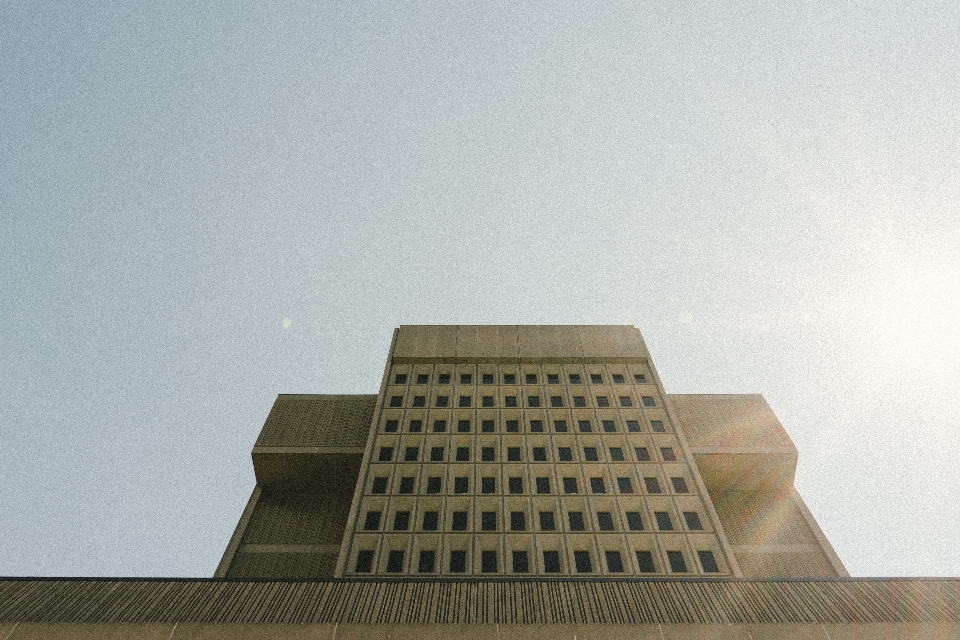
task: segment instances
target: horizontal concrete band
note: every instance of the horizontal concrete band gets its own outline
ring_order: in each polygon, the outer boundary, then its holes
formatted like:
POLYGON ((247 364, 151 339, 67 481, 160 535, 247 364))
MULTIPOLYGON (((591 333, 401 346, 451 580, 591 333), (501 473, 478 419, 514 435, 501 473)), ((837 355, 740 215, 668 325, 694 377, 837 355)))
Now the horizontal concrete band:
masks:
POLYGON ((252 450, 252 455, 265 454, 335 454, 339 455, 346 454, 357 454, 362 455, 365 450, 363 447, 254 447, 252 450))
POLYGON ((724 454, 742 454, 765 455, 775 454, 776 455, 788 455, 797 456, 798 452, 796 448, 792 447, 690 447, 691 453, 695 455, 724 454))
POLYGON ((731 547, 735 554, 744 553, 759 553, 772 554, 795 553, 822 553, 821 547, 816 544, 771 544, 769 545, 733 545, 731 547))
POLYGON ((340 544, 323 545, 307 544, 244 544, 241 548, 243 553, 315 553, 338 554, 340 550, 340 544))
POLYGON ((741 579, 497 580, 377 580, 284 581, 157 579, 0 579, 0 623, 35 622, 132 623, 219 623, 480 624, 601 624, 938 623, 960 623, 960 579, 923 579, 745 580, 741 579))
POLYGON ((541 364, 646 364, 649 359, 645 357, 458 357, 454 356, 444 357, 421 357, 397 356, 392 358, 393 364, 541 364))

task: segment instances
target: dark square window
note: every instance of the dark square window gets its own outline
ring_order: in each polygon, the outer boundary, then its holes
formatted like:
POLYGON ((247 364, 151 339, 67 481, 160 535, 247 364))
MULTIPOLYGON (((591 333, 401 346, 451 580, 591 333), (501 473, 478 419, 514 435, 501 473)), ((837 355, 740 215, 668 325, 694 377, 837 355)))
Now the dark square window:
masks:
POLYGON ((405 374, 397 374, 395 377, 395 384, 406 384, 407 380, 407 375, 405 374))
POLYGON ((409 424, 409 432, 414 433, 418 433, 422 432, 423 426, 423 421, 418 419, 416 420, 411 420, 409 424))
POLYGON ((630 477, 617 477, 618 490, 620 494, 628 494, 633 493, 632 481, 630 477))
POLYGON ((506 432, 511 433, 519 433, 519 420, 506 420, 506 432))
POLYGON ((485 477, 481 479, 481 493, 486 494, 492 494, 496 492, 496 484, 495 477, 485 477))
POLYGON ((445 407, 449 406, 449 396, 436 396, 436 407, 445 407))
POLYGON ((427 480, 427 487, 426 492, 429 494, 437 494, 441 492, 442 485, 441 484, 441 477, 429 477, 427 480))
POLYGON ((507 461, 513 462, 514 461, 518 462, 521 461, 521 449, 518 447, 508 447, 507 452, 507 461))
POLYGON ((605 551, 605 557, 608 571, 612 573, 620 573, 624 570, 621 556, 618 551, 605 551))
POLYGON ((456 461, 460 462, 469 461, 469 447, 456 447, 456 461))
POLYGON ((490 550, 481 551, 481 572, 486 573, 495 573, 498 571, 497 562, 497 556, 496 551, 490 550))
POLYGON ((705 573, 714 573, 719 572, 719 568, 712 552, 710 551, 697 551, 702 568, 705 573))
POLYGON ((640 426, 638 421, 634 420, 627 420, 626 423, 628 432, 640 432, 640 426))
POLYGON ((642 384, 646 383, 646 378, 644 374, 634 374, 634 379, 635 383, 640 384, 642 384))
POLYGON ((398 491, 401 494, 412 494, 414 490, 414 477, 402 477, 399 484, 398 491))
POLYGON ((698 514, 695 512, 682 512, 687 525, 688 530, 704 530, 698 514))
POLYGON ((451 378, 450 374, 444 374, 442 373, 438 375, 438 384, 450 384, 451 378))
POLYGON ((466 551, 458 550, 453 550, 450 552, 449 571, 452 573, 462 573, 466 572, 466 551))
POLYGON ((530 431, 533 433, 541 433, 544 431, 543 424, 542 420, 530 420, 530 431))
POLYGON ((516 384, 516 375, 514 374, 504 374, 504 384, 508 385, 512 385, 516 384))
POLYGON ((646 447, 635 447, 635 453, 638 461, 645 462, 650 461, 651 459, 649 452, 646 447))
POLYGON ((654 477, 645 477, 644 481, 647 492, 653 494, 657 494, 661 493, 661 490, 658 479, 654 477))
POLYGON ((611 461, 624 461, 624 457, 623 453, 622 448, 618 447, 612 447, 609 449, 610 457, 611 461))
POLYGON ((566 477, 562 479, 563 482, 564 492, 568 494, 574 494, 578 493, 577 479, 572 477, 566 477))
POLYGON ((546 453, 546 449, 543 447, 533 447, 533 461, 538 462, 544 462, 547 460, 546 453))
POLYGON ((554 513, 547 511, 541 511, 539 514, 539 519, 540 529, 543 531, 554 531, 556 528, 554 513))
POLYGON ((612 516, 610 512, 597 512, 597 518, 598 526, 599 530, 604 531, 614 531, 614 526, 612 516))
POLYGON ((616 428, 614 420, 602 420, 602 428, 604 432, 616 432, 616 428))
POLYGON ((556 420, 554 423, 555 432, 560 433, 566 433, 568 429, 567 428, 567 424, 565 420, 556 420))
POLYGON ((626 512, 626 517, 628 528, 632 531, 639 531, 643 530, 643 526, 640 512, 626 512))
POLYGON ((482 407, 494 407, 494 396, 482 396, 482 407))
POLYGON ((495 431, 495 424, 493 420, 483 420, 481 424, 481 432, 486 433, 491 433, 495 431))
POLYGON ((519 494, 523 493, 523 486, 522 477, 509 477, 508 482, 509 494, 519 494))
POLYGON ((590 555, 588 551, 574 551, 574 556, 576 571, 579 573, 588 573, 592 572, 592 565, 590 555))
POLYGON ((605 486, 603 478, 598 477, 590 478, 591 492, 599 494, 606 493, 605 486))
POLYGON ((414 396, 413 405, 413 407, 424 407, 425 405, 425 396, 414 396))
POLYGON ((669 447, 663 447, 660 449, 662 457, 664 461, 676 461, 677 458, 673 449, 669 447))
POLYGON ((430 454, 430 461, 435 462, 442 462, 444 459, 444 447, 432 447, 430 454))
POLYGON ((389 407, 402 407, 403 401, 403 396, 392 396, 390 400, 389 407))
POLYGON ((584 460, 589 462, 593 462, 598 461, 598 455, 596 447, 584 447, 584 460))
POLYGON ((589 420, 578 420, 578 428, 580 432, 584 433, 588 433, 592 432, 592 426, 589 420))
POLYGON ((688 489, 684 477, 672 477, 671 481, 675 493, 688 493, 688 489))
POLYGON ((417 377, 417 384, 428 384, 429 382, 429 375, 427 374, 418 374, 417 377))
POLYGON ((426 511, 423 515, 423 525, 422 527, 424 531, 435 531, 438 529, 439 519, 439 515, 437 511, 426 511))
POLYGON ((419 448, 417 447, 406 447, 404 454, 404 461, 418 461, 419 448))
POLYGON ((495 455, 493 447, 481 447, 481 460, 485 462, 495 461, 495 455))
POLYGON ((581 376, 578 374, 569 374, 569 380, 570 384, 580 384, 582 383, 581 376))
POLYGON ((455 477, 454 480, 454 494, 464 494, 468 493, 469 489, 469 482, 468 477, 455 477))
POLYGON ((528 396, 528 406, 533 408, 540 407, 540 396, 528 396))
POLYGON ((623 407, 632 407, 632 401, 630 397, 624 396, 620 396, 619 398, 620 406, 623 407))
POLYGON ((654 432, 664 432, 666 431, 664 427, 663 422, 659 420, 651 420, 651 427, 654 432))
POLYGON ((559 552, 557 551, 544 551, 543 553, 544 569, 545 573, 559 573, 561 570, 559 552))
POLYGON ((583 517, 581 512, 569 512, 568 517, 569 527, 571 531, 585 531, 585 525, 583 517))
POLYGON ((497 531, 496 512, 490 511, 485 511, 481 513, 481 531, 497 531))
POLYGON ((585 407, 586 405, 585 398, 582 396, 574 396, 573 399, 574 407, 585 407))
POLYGON ((558 447, 558 460, 562 462, 567 462, 573 460, 572 455, 572 451, 570 447, 558 447))
POLYGON ((410 511, 396 511, 394 521, 393 530, 398 531, 404 531, 408 530, 410 522, 410 511))
POLYGON ((672 531, 673 529, 672 521, 668 512, 664 512, 655 512, 655 517, 657 522, 657 526, 659 530, 664 531, 672 531))
POLYGON ((470 420, 458 420, 457 427, 457 433, 470 433, 470 420))
POLYGON ((365 518, 364 527, 364 531, 374 531, 379 530, 382 512, 376 511, 368 511, 365 518))
POLYGON ((398 432, 399 424, 398 420, 386 420, 385 427, 384 431, 390 433, 398 432))
POLYGON ((507 396, 504 398, 505 402, 505 407, 517 407, 518 405, 516 396, 507 396))
POLYGON ((461 374, 460 377, 460 383, 463 384, 471 384, 472 382, 472 374, 461 374))
POLYGON ((468 515, 466 511, 455 511, 452 515, 452 531, 467 531, 467 521, 468 515))
POLYGON ((550 396, 550 406, 555 408, 559 408, 563 407, 563 400, 562 396, 550 396))
POLYGON ((596 402, 598 407, 609 407, 609 399, 605 396, 596 396, 596 402))
POLYGON ((510 521, 511 531, 526 531, 526 521, 524 512, 515 512, 510 513, 510 521))
POLYGON ((593 373, 591 374, 590 375, 590 380, 592 384, 602 384, 602 375, 593 373))
POLYGON ((433 433, 445 433, 447 428, 447 420, 435 420, 433 424, 433 433))
POLYGON ((378 461, 384 462, 391 461, 393 456, 393 447, 381 447, 379 451, 378 461))
POLYGON ((681 551, 668 551, 667 553, 671 571, 675 573, 684 573, 688 571, 681 551))
POLYGON ((622 374, 612 374, 612 379, 615 384, 622 384, 625 382, 624 377, 622 374))
POLYGON ((420 552, 418 566, 418 572, 423 573, 431 573, 435 571, 435 550, 421 550, 420 552))
POLYGON ((370 573, 372 570, 374 552, 371 550, 362 550, 358 552, 355 567, 355 572, 360 573, 370 573))
POLYGON ((373 494, 385 494, 387 487, 387 477, 375 477, 373 481, 371 492, 373 494))
POLYGON ((649 551, 637 551, 636 556, 640 573, 653 573, 656 571, 654 565, 652 553, 649 551))
POLYGON ((526 374, 525 377, 526 384, 537 384, 537 375, 535 374, 526 374))
POLYGON ((389 573, 399 573, 403 570, 404 558, 405 552, 401 550, 395 550, 389 552, 386 570, 389 573))
POLYGON ((471 396, 464 396, 459 396, 458 405, 460 407, 470 407, 472 398, 471 396))
POLYGON ((528 573, 529 571, 528 553, 525 551, 512 551, 512 568, 514 573, 528 573))
POLYGON ((494 384, 494 374, 484 373, 481 380, 483 385, 484 384, 494 384))
POLYGON ((642 400, 643 406, 648 407, 655 407, 656 405, 653 397, 649 396, 642 396, 642 400))
POLYGON ((547 380, 548 384, 559 384, 559 375, 557 374, 547 374, 547 380))
POLYGON ((539 477, 535 479, 536 487, 536 492, 539 494, 550 494, 550 477, 539 477))

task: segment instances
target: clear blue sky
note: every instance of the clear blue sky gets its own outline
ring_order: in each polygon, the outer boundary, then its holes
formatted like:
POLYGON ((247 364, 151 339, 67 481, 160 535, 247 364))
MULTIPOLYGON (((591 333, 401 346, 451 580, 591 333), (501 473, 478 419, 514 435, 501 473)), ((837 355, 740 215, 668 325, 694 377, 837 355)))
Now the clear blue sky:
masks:
POLYGON ((763 393, 800 449, 797 485, 852 575, 960 575, 960 444, 960 2, 707 3, 664 2, 472 3, 206 3, 16 2, 0 2, 0 439, 0 575, 211 576, 254 484, 249 451, 277 393, 376 393, 393 327, 403 323, 630 323, 643 330, 668 392, 763 393))

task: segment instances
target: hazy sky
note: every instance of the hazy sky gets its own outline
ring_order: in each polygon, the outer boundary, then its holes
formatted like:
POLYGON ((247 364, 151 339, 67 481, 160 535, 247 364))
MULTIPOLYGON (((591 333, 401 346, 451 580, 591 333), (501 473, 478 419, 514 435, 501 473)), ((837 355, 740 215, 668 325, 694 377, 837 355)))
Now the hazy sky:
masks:
POLYGON ((797 486, 853 576, 960 576, 960 2, 701 3, 664 2, 472 3, 205 3, 0 2, 0 483, 0 575, 211 576, 255 483, 249 452, 277 393, 376 393, 393 328, 401 324, 636 324, 644 334, 669 393, 763 393, 800 450, 797 486))

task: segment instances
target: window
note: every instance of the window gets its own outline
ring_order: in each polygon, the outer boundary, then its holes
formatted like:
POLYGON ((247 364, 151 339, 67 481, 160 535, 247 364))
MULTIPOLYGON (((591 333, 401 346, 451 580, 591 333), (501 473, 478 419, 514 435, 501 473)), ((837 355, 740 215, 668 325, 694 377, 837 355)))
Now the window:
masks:
POLYGON ((624 457, 623 453, 622 448, 618 447, 610 447, 609 452, 611 461, 624 461, 624 457))
POLYGON ((417 461, 418 459, 419 447, 405 447, 404 460, 407 461, 417 461))
POLYGON ((687 525, 688 530, 703 530, 703 526, 697 513, 695 512, 682 512, 687 525))
POLYGON ((420 552, 418 566, 418 572, 423 573, 431 573, 435 571, 435 550, 421 550, 420 552))
POLYGON ((386 420, 385 427, 384 431, 388 433, 393 433, 398 431, 399 424, 398 420, 386 420))
POLYGON ((705 573, 715 573, 719 572, 719 568, 712 552, 710 551, 699 551, 697 552, 702 568, 705 573))
POLYGON ((506 420, 506 432, 511 433, 519 433, 519 420, 506 420))
POLYGON ((481 432, 486 433, 491 433, 495 431, 495 424, 493 420, 483 420, 481 424, 481 432))
POLYGON ((632 401, 630 397, 626 396, 619 396, 620 407, 632 407, 632 401))
POLYGON ((596 396, 596 402, 598 407, 609 407, 609 399, 605 396, 596 396))
POLYGON ((547 380, 548 384, 559 384, 559 375, 557 374, 547 374, 547 380))
POLYGON ((481 379, 482 384, 494 384, 494 375, 490 373, 483 373, 481 379))
POLYGON ((602 427, 603 431, 609 433, 616 432, 616 428, 614 420, 602 420, 602 427))
POLYGON ((379 530, 382 512, 376 511, 367 511, 363 529, 366 531, 375 531, 379 530))
POLYGON ((659 420, 651 420, 651 427, 654 432, 664 432, 666 431, 664 427, 663 422, 659 420))
POLYGON ((550 477, 539 477, 535 479, 536 489, 537 494, 550 494, 550 477))
POLYGON ((583 517, 581 512, 568 512, 568 520, 569 526, 571 531, 585 531, 585 525, 583 517))
POLYGON ((496 512, 490 511, 481 512, 481 531, 497 531, 496 520, 496 512))
POLYGON ((431 447, 430 461, 435 462, 442 462, 444 459, 444 447, 431 447))
POLYGON ((506 396, 504 400, 505 400, 505 407, 517 407, 518 405, 516 396, 506 396))
POLYGON ((446 420, 435 420, 433 424, 433 433, 442 433, 446 432, 447 424, 446 420))
POLYGON ((373 494, 385 494, 387 487, 387 477, 375 477, 373 481, 371 492, 373 494))
POLYGON ((645 477, 644 480, 647 492, 653 494, 657 494, 661 493, 661 490, 658 479, 654 477, 645 477))
POLYGON ((439 518, 439 513, 436 511, 426 511, 423 515, 423 522, 422 529, 425 531, 434 531, 438 530, 439 518))
POLYGON ((670 566, 672 572, 679 573, 684 573, 688 571, 681 551, 667 551, 668 559, 670 566))
POLYGON ((482 396, 482 407, 494 407, 494 396, 482 396))
POLYGON ((407 380, 407 375, 405 374, 397 374, 395 377, 395 384, 406 384, 407 380))
POLYGON ((402 477, 399 484, 398 491, 401 494, 412 494, 414 489, 414 477, 402 477))
POLYGON ((644 374, 634 374, 634 379, 635 383, 640 384, 645 384, 646 382, 646 378, 644 374))
POLYGON ((562 462, 567 462, 572 461, 572 451, 570 447, 558 447, 558 460, 562 462))
POLYGON ((601 374, 591 373, 590 376, 590 380, 592 384, 602 384, 602 376, 601 374))
POLYGON ((629 531, 643 531, 643 526, 640 512, 627 512, 625 513, 629 531))
POLYGON ((516 375, 514 374, 504 374, 504 384, 508 385, 512 385, 516 384, 516 375))
POLYGON ((526 551, 512 551, 512 568, 514 573, 529 573, 529 568, 528 555, 526 551))
POLYGON ((639 571, 643 573, 653 573, 656 571, 654 565, 652 553, 649 551, 637 551, 636 554, 637 562, 639 566, 639 571))
POLYGON ((539 519, 540 529, 543 531, 553 531, 556 529, 554 513, 547 511, 541 511, 539 514, 539 519))
POLYGON ((381 447, 379 451, 378 461, 387 462, 392 460, 393 452, 393 447, 381 447))
POLYGON ((627 420, 626 423, 628 432, 640 432, 640 426, 638 421, 634 420, 627 420))
POLYGON ((614 383, 617 384, 622 384, 625 382, 624 377, 622 374, 613 374, 612 377, 614 383))
POLYGON ((567 433, 567 425, 565 420, 556 420, 554 423, 555 432, 560 433, 567 433))
POLYGON ((664 531, 672 531, 673 529, 672 521, 668 512, 655 512, 655 517, 657 522, 657 526, 659 530, 664 531))
POLYGON ((427 374, 418 374, 417 377, 417 384, 428 384, 429 382, 429 375, 427 374))
POLYGON ((655 407, 656 405, 653 397, 649 396, 642 396, 642 400, 643 406, 648 407, 655 407))
POLYGON ((614 531, 614 526, 611 513, 609 512, 597 512, 597 518, 598 526, 599 530, 604 531, 614 531))
POLYGON ((429 477, 427 480, 427 486, 426 493, 431 494, 439 494, 441 491, 441 477, 429 477))
POLYGON ((470 420, 458 420, 457 427, 457 431, 460 433, 470 433, 470 420))
POLYGON ((605 555, 608 571, 612 573, 619 573, 623 572, 623 565, 620 553, 617 551, 606 551, 605 555))
POLYGON ((370 573, 372 569, 374 551, 370 550, 362 550, 358 552, 355 567, 355 572, 360 573, 370 573))
POLYGON ((425 396, 414 396, 413 405, 413 407, 424 407, 425 405, 425 396))
POLYGON ((518 462, 521 461, 521 449, 518 447, 508 447, 507 452, 507 461, 514 461, 518 462))
POLYGON ((449 396, 436 396, 436 407, 449 407, 449 396))
POLYGON ((535 408, 540 407, 540 396, 528 396, 528 407, 535 408))
POLYGON ((563 407, 563 400, 562 396, 550 396, 550 403, 551 407, 558 408, 563 407))
POLYGON ((481 572, 486 573, 495 573, 498 571, 497 564, 497 556, 496 551, 490 550, 485 550, 481 552, 481 572))
POLYGON ((605 486, 603 478, 595 477, 590 479, 591 490, 593 494, 594 493, 601 494, 606 493, 605 486))
POLYGON ((400 573, 403 568, 405 551, 401 550, 395 550, 389 552, 386 570, 389 573, 400 573))
POLYGON ((566 477, 562 479, 565 494, 574 494, 578 493, 577 481, 576 478, 570 477, 566 477))
POLYGON ((423 426, 423 421, 418 419, 419 420, 411 420, 409 424, 409 432, 414 433, 418 433, 422 432, 423 426))
POLYGON ((485 462, 495 461, 495 455, 493 447, 481 447, 481 460, 485 462))
POLYGON ((511 531, 525 531, 526 527, 525 512, 511 512, 510 517, 510 523, 511 531))
POLYGON ((525 378, 526 384, 537 384, 537 375, 535 374, 526 374, 525 378))
POLYGON ((546 573, 560 573, 560 560, 558 551, 543 551, 544 571, 546 573))
POLYGON ((523 493, 523 486, 522 477, 510 477, 508 480, 508 485, 509 493, 514 494, 519 494, 523 493))
POLYGON ((591 424, 589 420, 578 420, 578 428, 580 432, 584 433, 588 433, 592 432, 592 428, 591 424))
POLYGON ((470 407, 472 398, 471 396, 464 396, 459 396, 458 405, 460 407, 470 407))
POLYGON ((468 493, 469 489, 469 482, 468 477, 455 477, 454 480, 454 494, 464 494, 468 493))
POLYGON ((546 455, 546 451, 545 447, 533 447, 533 460, 536 462, 544 462, 547 460, 546 455))
POLYGON ((438 384, 450 384, 451 378, 450 374, 445 374, 441 373, 438 377, 438 384))
POLYGON ((584 447, 584 460, 589 462, 594 461, 592 462, 598 461, 598 455, 596 447, 584 447))
POLYGON ((462 573, 466 572, 466 551, 458 550, 450 550, 449 571, 452 573, 462 573))
POLYGON ((496 492, 496 486, 495 477, 485 477, 481 479, 481 493, 486 494, 492 494, 496 492))
POLYGON ((463 531, 467 530, 467 511, 455 511, 452 515, 452 531, 463 531))
POLYGON ((582 383, 580 374, 569 374, 569 383, 572 384, 580 384, 582 383))
POLYGON ((688 493, 688 489, 684 477, 672 477, 671 481, 675 493, 688 493))
POLYGON ((405 531, 409 529, 410 511, 396 511, 394 519, 393 530, 398 531, 405 531))
POLYGON ((390 398, 389 407, 402 407, 403 401, 403 396, 393 396, 390 398))
POLYGON ((664 461, 676 461, 676 456, 674 450, 670 447, 663 447, 660 449, 662 457, 664 461))
POLYGON ((647 462, 651 460, 651 458, 648 449, 645 447, 636 447, 635 452, 637 460, 643 462, 647 462))
POLYGON ((629 494, 633 493, 632 482, 630 477, 617 477, 618 490, 620 494, 629 494))
POLYGON ((544 431, 543 424, 542 420, 530 420, 530 432, 535 433, 541 433, 544 431))
POLYGON ((588 573, 592 572, 592 567, 590 555, 588 551, 574 551, 574 558, 576 570, 579 573, 588 573))
POLYGON ((460 462, 463 461, 469 461, 469 447, 456 447, 456 461, 460 462))
POLYGON ((472 382, 472 374, 461 374, 460 377, 460 383, 463 384, 471 384, 472 382))
POLYGON ((573 397, 574 407, 585 407, 586 405, 585 398, 582 396, 575 396, 573 397))

